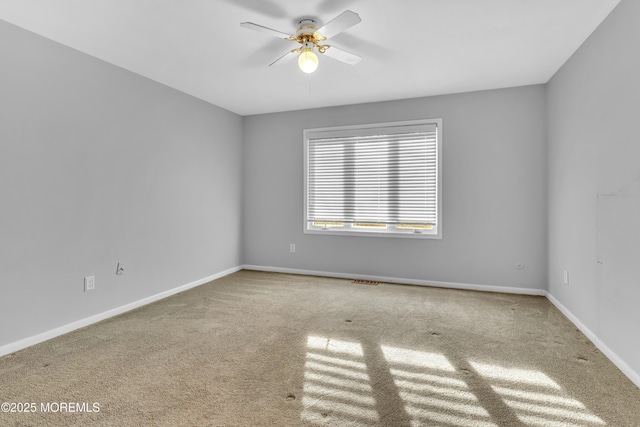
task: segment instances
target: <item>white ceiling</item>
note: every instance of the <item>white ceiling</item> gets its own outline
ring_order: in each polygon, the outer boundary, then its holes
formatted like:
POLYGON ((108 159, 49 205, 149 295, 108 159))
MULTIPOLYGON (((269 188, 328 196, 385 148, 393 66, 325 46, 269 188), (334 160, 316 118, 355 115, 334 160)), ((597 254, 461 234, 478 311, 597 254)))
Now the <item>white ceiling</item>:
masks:
POLYGON ((242 115, 407 98, 546 83, 618 3, 619 0, 212 0, 0 0, 0 19, 4 20, 121 67, 242 115), (312 76, 301 73, 295 61, 272 67, 266 66, 291 48, 294 43, 242 28, 240 22, 249 21, 289 33, 295 33, 297 18, 309 16, 325 23, 346 9, 359 13, 362 22, 330 40, 336 46, 362 56, 363 60, 354 67, 320 55, 319 69, 312 76))

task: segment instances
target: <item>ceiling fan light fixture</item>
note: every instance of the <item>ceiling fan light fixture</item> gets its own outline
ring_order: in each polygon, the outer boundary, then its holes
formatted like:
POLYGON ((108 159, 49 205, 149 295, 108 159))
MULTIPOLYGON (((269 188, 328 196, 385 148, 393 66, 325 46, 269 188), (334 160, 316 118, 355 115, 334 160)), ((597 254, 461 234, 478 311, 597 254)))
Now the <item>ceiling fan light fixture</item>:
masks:
POLYGON ((318 57, 314 52, 312 48, 304 47, 299 55, 298 62, 299 68, 306 73, 313 73, 317 69, 318 65, 318 57))
POLYGON ((300 44, 297 48, 289 50, 269 65, 282 64, 294 59, 298 54, 298 67, 305 73, 313 73, 318 67, 318 58, 317 53, 323 54, 339 61, 352 65, 357 64, 362 57, 336 47, 332 43, 326 44, 322 43, 361 22, 359 15, 347 9, 342 13, 319 28, 317 21, 313 18, 303 18, 298 21, 298 27, 294 36, 292 35, 250 22, 241 22, 241 27, 261 32, 265 32, 285 40, 300 44))

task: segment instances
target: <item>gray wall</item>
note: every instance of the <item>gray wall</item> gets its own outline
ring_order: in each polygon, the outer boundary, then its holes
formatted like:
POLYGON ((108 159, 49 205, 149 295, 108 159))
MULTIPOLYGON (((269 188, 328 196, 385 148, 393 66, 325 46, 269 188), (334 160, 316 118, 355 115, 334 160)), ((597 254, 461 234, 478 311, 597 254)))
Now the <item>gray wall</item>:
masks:
POLYGON ((549 292, 569 310, 607 346, 630 366, 636 373, 640 373, 640 342, 638 338, 640 290, 640 233, 637 228, 640 212, 638 200, 640 185, 640 84, 640 56, 638 52, 640 36, 640 3, 636 0, 623 0, 601 25, 552 79, 548 85, 549 206, 549 292), (569 285, 563 285, 563 273, 569 271, 569 285))
POLYGON ((242 118, 234 114, 0 21, 0 265, 0 346, 183 285, 241 264, 241 173, 242 118), (83 276, 96 275, 96 291, 83 293, 83 276), (116 262, 125 262, 126 275, 115 276, 116 262))
POLYGON ((244 264, 349 274, 357 274, 519 288, 546 289, 546 140, 545 87, 541 85, 518 88, 312 110, 251 116, 244 118, 244 264), (303 234, 303 129, 308 128, 416 119, 443 118, 443 240, 427 240, 368 237, 323 236, 303 234), (297 245, 295 254, 289 253, 289 242, 297 245), (525 270, 515 269, 518 262, 525 264, 525 270))

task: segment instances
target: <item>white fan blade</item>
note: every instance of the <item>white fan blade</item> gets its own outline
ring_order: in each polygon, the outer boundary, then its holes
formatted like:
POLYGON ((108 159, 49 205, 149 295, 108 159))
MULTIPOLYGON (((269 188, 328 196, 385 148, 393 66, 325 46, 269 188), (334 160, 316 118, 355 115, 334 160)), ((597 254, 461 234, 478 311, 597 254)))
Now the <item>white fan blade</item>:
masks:
POLYGON ((287 52, 283 55, 277 59, 272 62, 269 66, 273 66, 275 64, 283 64, 288 62, 296 56, 297 52, 294 50, 287 52))
POLYGON ((359 56, 341 49, 331 46, 325 51, 325 55, 335 59, 346 63, 352 65, 359 63, 362 58, 359 56))
POLYGON ((351 11, 347 10, 326 24, 317 31, 319 34, 327 38, 330 38, 359 23, 361 19, 358 14, 351 11))
POLYGON ((239 25, 244 28, 250 29, 255 31, 262 32, 270 34, 279 38, 287 39, 293 36, 264 26, 263 26, 249 22, 244 22, 239 25))

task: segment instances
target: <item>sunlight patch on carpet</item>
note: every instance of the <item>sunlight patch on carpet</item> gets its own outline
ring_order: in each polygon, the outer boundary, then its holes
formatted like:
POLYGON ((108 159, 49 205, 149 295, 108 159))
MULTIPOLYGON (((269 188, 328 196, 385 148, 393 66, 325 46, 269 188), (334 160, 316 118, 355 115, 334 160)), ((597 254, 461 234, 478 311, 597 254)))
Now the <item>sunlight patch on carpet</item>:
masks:
POLYGON ((564 394, 561 386, 547 375, 539 371, 506 367, 476 362, 470 362, 473 368, 483 377, 489 381, 492 389, 508 407, 512 409, 520 421, 530 426, 551 427, 555 426, 572 427, 589 427, 607 425, 602 419, 588 411, 583 403, 564 394))
POLYGON ((302 403, 303 409, 301 415, 302 420, 310 423, 324 425, 340 422, 355 426, 361 425, 366 426, 378 421, 378 415, 375 409, 375 403, 362 347, 360 343, 310 335, 307 339, 307 350, 304 369, 304 381, 302 403))
POLYGON ((381 349, 388 364, 400 397, 404 403, 406 412, 412 417, 411 422, 413 426, 430 425, 437 423, 444 423, 456 425, 495 426, 487 410, 479 403, 478 399, 469 389, 465 382, 457 378, 455 368, 444 355, 440 354, 382 345, 381 349))

